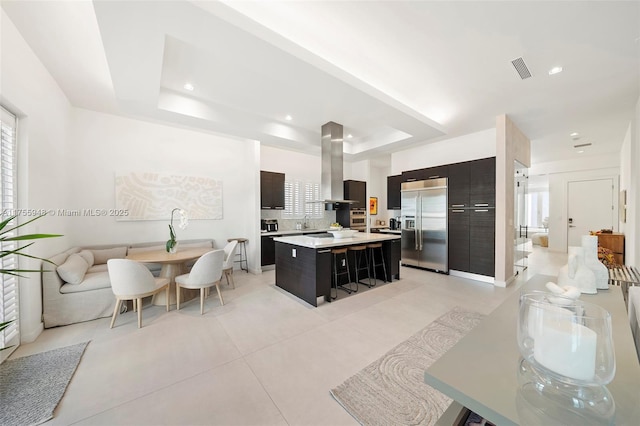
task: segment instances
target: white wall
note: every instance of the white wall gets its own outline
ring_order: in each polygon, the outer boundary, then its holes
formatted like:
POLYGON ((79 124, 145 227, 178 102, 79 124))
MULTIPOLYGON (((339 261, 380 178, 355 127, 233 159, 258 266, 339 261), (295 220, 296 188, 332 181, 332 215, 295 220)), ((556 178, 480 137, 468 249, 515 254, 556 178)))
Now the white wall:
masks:
MULTIPOLYGON (((68 184, 69 168, 66 161, 69 151, 68 134, 71 106, 59 87, 19 33, 3 9, 1 13, 0 39, 1 61, 0 68, 0 102, 18 116, 18 208, 40 209, 53 204, 66 203, 71 193, 68 184)), ((22 341, 33 341, 42 330, 40 281, 38 274, 31 274, 28 278, 20 279, 20 325, 22 341)), ((28 252, 33 255, 45 257, 68 246, 71 224, 59 217, 46 217, 25 228, 25 232, 36 232, 65 234, 62 238, 38 241, 28 252)), ((20 259, 20 266, 29 269, 39 269, 39 261, 20 259)), ((19 217, 22 223, 30 217, 19 217)))
POLYGON ((320 156, 307 154, 275 148, 267 146, 261 146, 260 170, 285 173, 286 178, 298 179, 303 181, 316 182, 321 182, 321 160, 320 156))
POLYGON ((625 263, 640 268, 640 216, 640 96, 635 107, 634 115, 627 132, 621 152, 620 163, 620 190, 627 190, 627 218, 626 223, 622 223, 620 229, 625 235, 625 263))
MULTIPOLYGON (((115 207, 115 172, 164 172, 184 175, 209 177, 223 180, 223 220, 190 220, 186 230, 177 230, 178 240, 201 238, 214 238, 217 247, 222 248, 230 237, 249 237, 249 247, 253 238, 257 237, 258 225, 252 213, 257 209, 256 190, 254 179, 258 167, 254 157, 255 142, 227 137, 115 116, 82 109, 74 109, 70 142, 72 148, 66 161, 67 167, 73 174, 68 184, 73 195, 66 206, 57 207, 72 209, 110 209, 115 207)), ((166 220, 142 221, 119 221, 114 217, 68 217, 73 225, 70 235, 72 245, 129 242, 165 241, 169 238, 168 231, 169 216, 166 220)))
POLYGON ((400 174, 404 171, 460 162, 496 156, 496 131, 494 127, 486 130, 462 136, 431 143, 397 152, 391 154, 391 175, 395 175, 400 174))

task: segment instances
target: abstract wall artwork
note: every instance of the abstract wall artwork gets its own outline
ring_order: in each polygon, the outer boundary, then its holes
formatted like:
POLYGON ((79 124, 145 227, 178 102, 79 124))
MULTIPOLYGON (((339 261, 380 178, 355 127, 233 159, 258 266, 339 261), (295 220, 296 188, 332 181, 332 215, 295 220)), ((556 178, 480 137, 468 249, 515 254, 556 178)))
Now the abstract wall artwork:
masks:
POLYGON ((117 210, 128 210, 128 216, 118 217, 118 220, 166 220, 170 217, 172 209, 181 208, 187 212, 189 220, 208 219, 223 219, 222 198, 223 182, 209 177, 195 176, 188 176, 170 173, 144 172, 128 172, 126 173, 117 173, 115 178, 116 206, 117 210))

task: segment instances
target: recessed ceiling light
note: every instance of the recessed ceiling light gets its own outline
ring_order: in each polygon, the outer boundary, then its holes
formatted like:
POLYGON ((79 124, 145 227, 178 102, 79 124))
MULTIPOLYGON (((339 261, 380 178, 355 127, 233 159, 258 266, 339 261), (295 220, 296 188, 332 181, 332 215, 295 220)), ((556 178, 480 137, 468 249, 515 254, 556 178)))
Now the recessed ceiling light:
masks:
POLYGON ((347 137, 348 138, 350 139, 354 137, 353 136, 352 134, 348 134, 347 137))
POLYGON ((559 66, 556 66, 549 70, 549 75, 553 75, 559 73, 563 71, 563 68, 559 66))
POLYGON ((291 121, 293 119, 291 115, 286 115, 285 118, 287 121, 291 121))
POLYGON ((194 86, 190 83, 185 83, 183 87, 185 90, 192 91, 194 90, 194 86))
POLYGON ((579 133, 575 132, 574 132, 570 134, 571 137, 575 137, 579 136, 579 133))
POLYGON ((584 153, 584 150, 579 150, 578 152, 579 154, 584 153))

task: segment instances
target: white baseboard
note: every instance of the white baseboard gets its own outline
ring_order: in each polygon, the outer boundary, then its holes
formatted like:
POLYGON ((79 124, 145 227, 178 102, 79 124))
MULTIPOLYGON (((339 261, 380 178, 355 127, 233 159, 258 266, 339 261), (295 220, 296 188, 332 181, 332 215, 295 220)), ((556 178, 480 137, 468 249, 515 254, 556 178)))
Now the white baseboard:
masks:
POLYGON ((471 273, 449 269, 449 273, 450 275, 468 279, 479 281, 492 284, 495 284, 495 279, 492 277, 471 273))
POLYGON ((36 340, 39 335, 43 332, 44 328, 42 321, 36 328, 27 332, 21 328, 20 331, 20 342, 21 344, 30 343, 36 340))

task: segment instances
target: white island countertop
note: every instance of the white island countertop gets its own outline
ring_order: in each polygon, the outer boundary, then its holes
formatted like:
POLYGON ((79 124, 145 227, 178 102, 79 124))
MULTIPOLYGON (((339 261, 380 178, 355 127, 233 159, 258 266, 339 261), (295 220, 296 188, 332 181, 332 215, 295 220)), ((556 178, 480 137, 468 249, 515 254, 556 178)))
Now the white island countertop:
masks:
POLYGON ((395 240, 401 238, 397 235, 377 233, 368 233, 358 232, 354 237, 348 238, 319 238, 312 235, 299 235, 284 237, 275 237, 274 241, 315 249, 345 246, 395 240))

